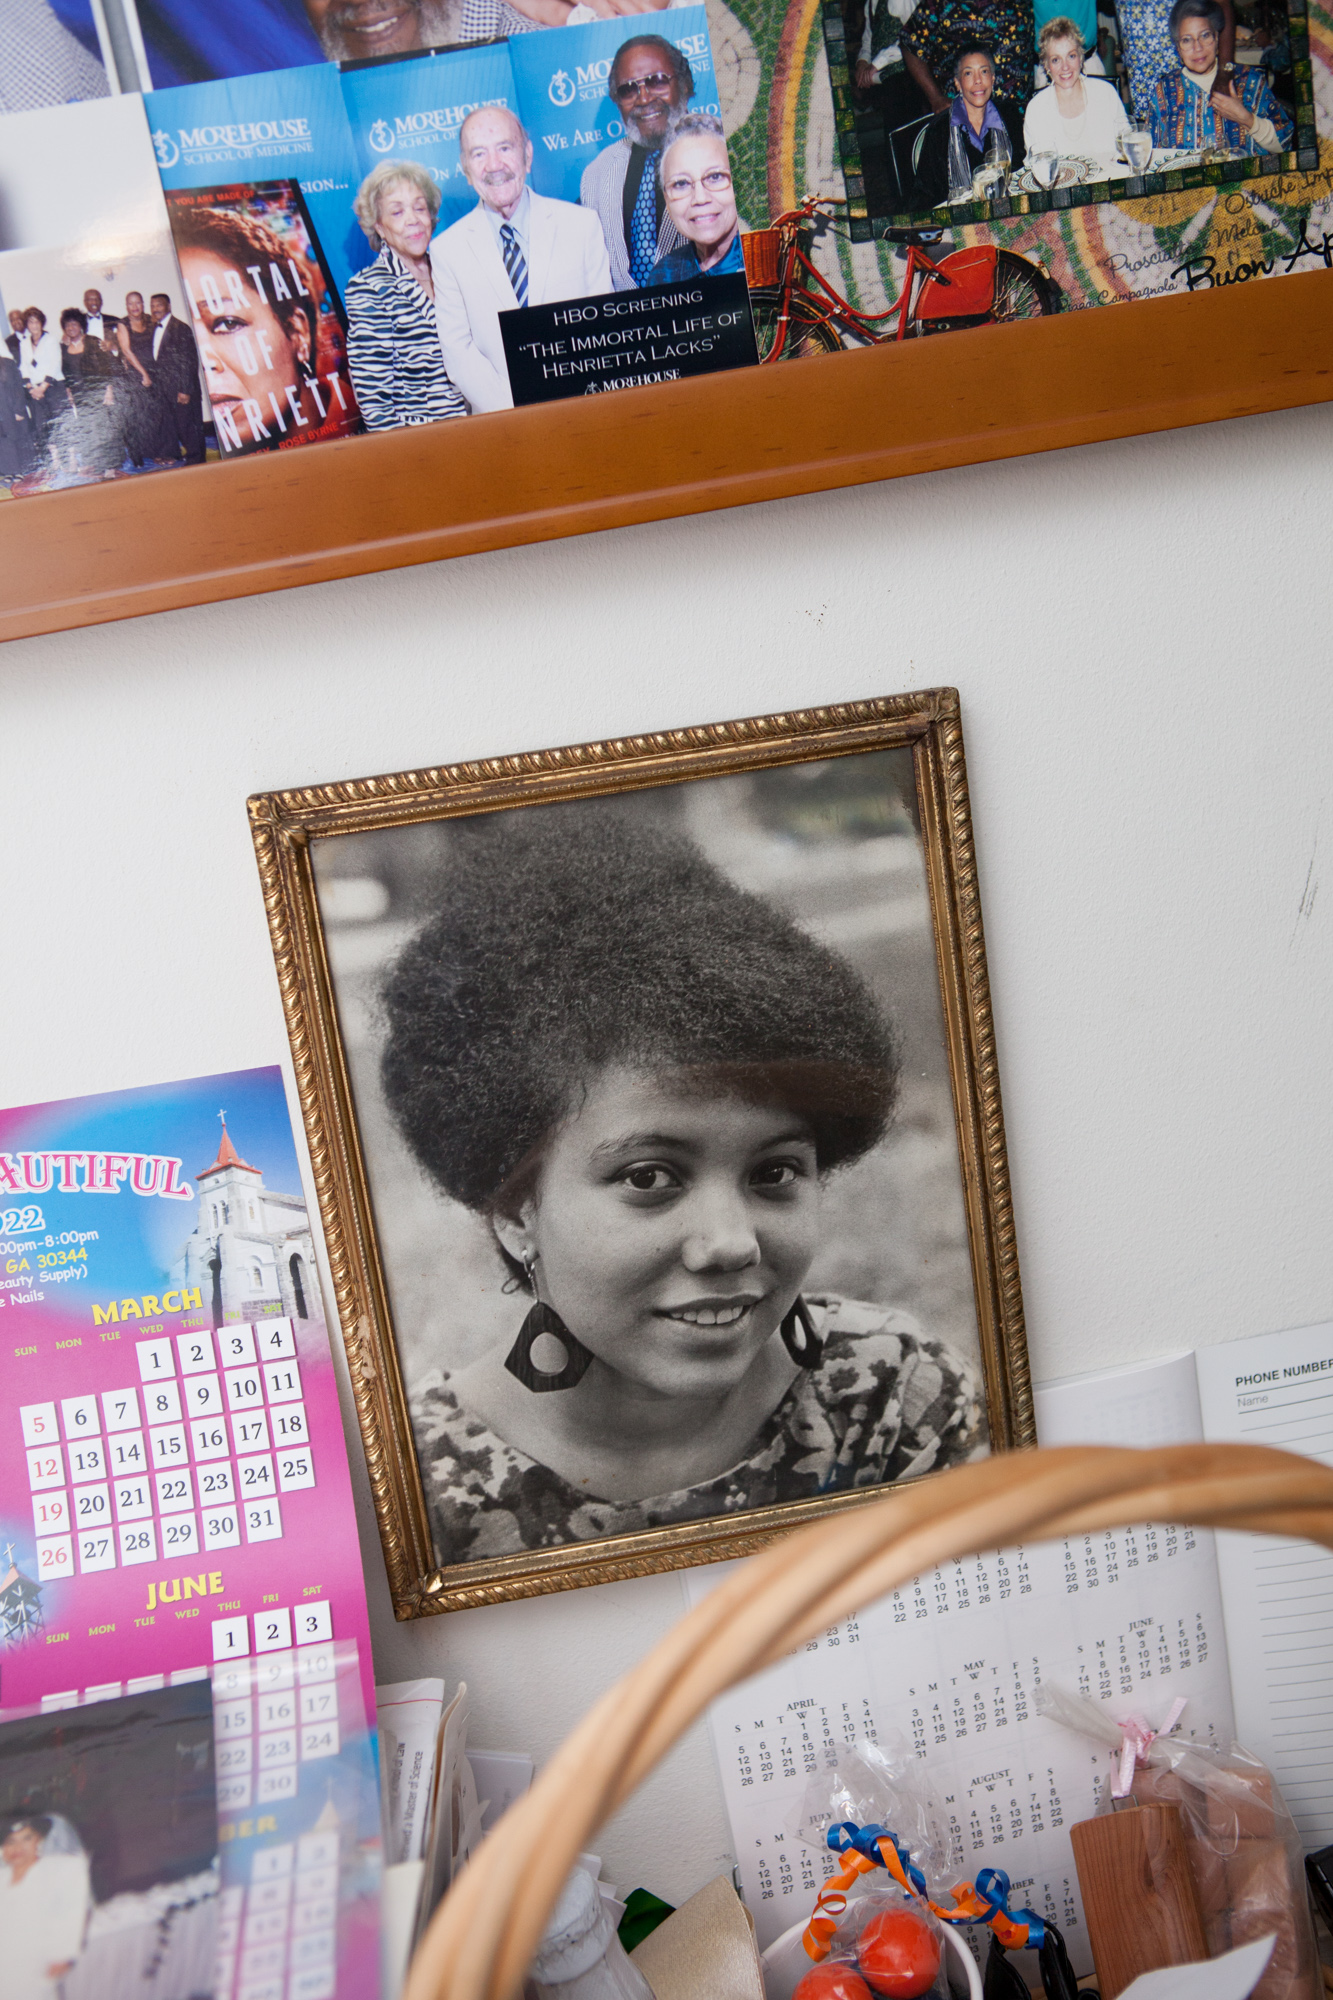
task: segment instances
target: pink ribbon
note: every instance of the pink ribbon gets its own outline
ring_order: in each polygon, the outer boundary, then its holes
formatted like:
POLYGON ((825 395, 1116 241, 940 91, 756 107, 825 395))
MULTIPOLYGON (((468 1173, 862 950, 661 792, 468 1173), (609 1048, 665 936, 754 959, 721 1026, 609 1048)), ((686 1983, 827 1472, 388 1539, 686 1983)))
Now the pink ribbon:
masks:
POLYGON ((1186 1698, 1178 1698, 1172 1705, 1160 1729, 1153 1731, 1142 1717, 1131 1716, 1120 1724, 1123 1733, 1119 1756, 1118 1773, 1112 1784, 1112 1796, 1122 1798, 1130 1795, 1136 1763, 1146 1761, 1147 1750, 1155 1739, 1169 1735, 1175 1728, 1187 1704, 1186 1698))

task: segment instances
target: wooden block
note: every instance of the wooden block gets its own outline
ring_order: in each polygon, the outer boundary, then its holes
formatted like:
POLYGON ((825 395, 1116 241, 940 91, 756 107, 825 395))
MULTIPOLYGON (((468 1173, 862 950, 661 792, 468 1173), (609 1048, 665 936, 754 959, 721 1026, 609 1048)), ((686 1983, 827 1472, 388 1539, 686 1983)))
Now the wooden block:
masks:
POLYGON ((1168 1803, 1129 1808, 1074 1825, 1071 1838, 1102 2000, 1113 2000, 1143 1972, 1204 1959, 1209 1955, 1195 1887, 1188 1861, 1180 1809, 1168 1803))
POLYGON ((1251 1764, 1222 1762, 1217 1771, 1215 1783, 1208 1788, 1206 1795, 1207 1826, 1209 1838, 1225 1847, 1233 1847, 1237 1840, 1272 1840, 1276 1832, 1272 1778, 1267 1770, 1251 1764))

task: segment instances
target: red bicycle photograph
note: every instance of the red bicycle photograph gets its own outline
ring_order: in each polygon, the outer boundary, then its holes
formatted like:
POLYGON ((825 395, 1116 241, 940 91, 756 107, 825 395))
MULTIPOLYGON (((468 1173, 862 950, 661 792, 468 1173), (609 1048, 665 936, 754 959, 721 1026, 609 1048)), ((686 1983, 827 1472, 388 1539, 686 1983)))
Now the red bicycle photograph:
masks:
POLYGON ((1050 315, 1061 310, 1061 291, 1041 264, 992 245, 966 247, 935 257, 929 249, 944 240, 945 230, 936 227, 887 230, 881 240, 907 248, 907 267, 899 298, 882 313, 865 313, 846 300, 817 269, 810 254, 816 237, 836 232, 833 206, 826 198, 810 196, 798 207, 781 214, 768 228, 744 234, 742 244, 761 365, 812 353, 1050 315))

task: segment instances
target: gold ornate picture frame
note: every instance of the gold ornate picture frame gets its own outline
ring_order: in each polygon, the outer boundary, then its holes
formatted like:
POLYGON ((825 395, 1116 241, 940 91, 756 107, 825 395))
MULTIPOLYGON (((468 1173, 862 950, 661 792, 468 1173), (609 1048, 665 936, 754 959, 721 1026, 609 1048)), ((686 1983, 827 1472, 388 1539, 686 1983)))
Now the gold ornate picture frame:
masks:
MULTIPOLYGON (((249 810, 327 1248, 396 1614, 401 1619, 744 1555, 804 1521, 875 1498, 884 1482, 1036 1440, 957 693, 950 688, 252 797, 249 810), (596 1118, 599 1071, 570 1069, 578 1084, 538 1144, 526 1145, 517 1116, 476 1138, 465 1078, 485 1045, 515 1050, 500 1079, 544 1076, 564 1044, 521 1037, 493 916, 537 954, 542 896, 531 881, 565 864, 570 966, 577 965, 579 926, 596 942, 602 881, 619 892, 642 954, 681 933, 679 910, 740 970, 729 988, 741 1035, 761 1034, 737 1001, 752 963, 794 965, 790 1024, 776 973, 764 975, 778 1038, 806 1034, 795 1056, 759 1043, 737 1083, 737 1065, 646 1053, 672 1037, 659 995, 608 1072, 692 1093, 681 1116, 725 1100, 745 1131, 738 1200, 763 1212, 714 1285, 734 1303, 657 1300, 662 1352, 711 1410, 714 1399, 743 1424, 760 1372, 761 1426, 731 1459, 683 1445, 678 1485, 635 1491, 632 1453, 599 1497, 596 1449, 570 1460, 567 1413, 650 1365, 608 1325, 580 1321, 542 1274, 560 1270, 559 1200, 547 1200, 561 1138, 596 1118), (491 942, 471 963, 466 1002, 482 1025, 436 1062, 431 1026, 410 1029, 422 979, 458 947, 460 897, 491 942), (891 1021, 899 1077, 896 1118, 870 1058, 826 1060, 809 1040, 826 1018, 891 1021), (684 854, 692 904, 674 906, 677 929, 653 945, 644 882, 684 854), (524 1295, 565 1310, 551 1360, 530 1326, 545 1324, 524 1295), (768 1135, 778 1102, 798 1137, 768 1135), (582 1402, 524 1392, 565 1386, 582 1402)), ((713 1184, 671 1148, 696 1142, 667 1132, 665 1162, 616 1167, 595 1199, 639 1213, 713 1184)), ((700 1112, 698 1144, 707 1163, 728 1120, 700 1112)))

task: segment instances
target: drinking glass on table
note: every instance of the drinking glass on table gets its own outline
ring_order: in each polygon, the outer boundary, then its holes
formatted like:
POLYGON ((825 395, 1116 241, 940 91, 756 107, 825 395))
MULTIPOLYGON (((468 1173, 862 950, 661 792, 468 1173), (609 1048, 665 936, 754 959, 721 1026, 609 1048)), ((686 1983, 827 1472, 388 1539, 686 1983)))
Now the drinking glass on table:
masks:
POLYGON ((985 167, 991 170, 995 179, 995 194, 1000 197, 1007 191, 1012 165, 1011 147, 1007 130, 991 131, 987 139, 985 153, 985 167))
POLYGON ((1136 121, 1120 135, 1120 152, 1133 175, 1142 176, 1147 170, 1151 162, 1153 151, 1153 143, 1150 129, 1145 122, 1136 121))
POLYGON ((1028 165, 1037 186, 1043 190, 1050 190, 1054 185, 1059 173, 1060 162, 1058 154, 1053 151, 1041 150, 1029 154, 1028 165))

